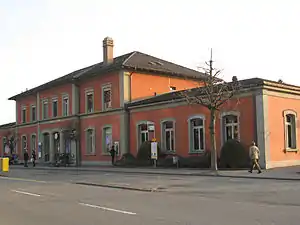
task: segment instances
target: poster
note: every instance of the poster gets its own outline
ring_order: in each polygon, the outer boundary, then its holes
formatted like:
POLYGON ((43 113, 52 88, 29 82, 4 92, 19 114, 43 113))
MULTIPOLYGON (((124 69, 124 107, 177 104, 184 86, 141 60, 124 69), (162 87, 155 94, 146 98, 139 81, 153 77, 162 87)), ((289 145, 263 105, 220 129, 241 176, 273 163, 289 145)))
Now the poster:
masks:
POLYGON ((153 159, 157 160, 158 158, 157 146, 157 142, 152 142, 151 145, 151 159, 153 159))

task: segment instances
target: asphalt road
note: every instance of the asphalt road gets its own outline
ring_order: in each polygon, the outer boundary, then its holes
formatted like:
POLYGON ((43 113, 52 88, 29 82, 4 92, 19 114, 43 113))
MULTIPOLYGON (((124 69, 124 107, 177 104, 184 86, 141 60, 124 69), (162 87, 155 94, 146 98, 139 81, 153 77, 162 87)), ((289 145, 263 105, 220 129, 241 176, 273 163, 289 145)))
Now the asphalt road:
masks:
POLYGON ((98 173, 79 173, 38 171, 28 170, 22 171, 11 171, 9 177, 0 177, 1 224, 10 225, 48 225, 107 224, 117 225, 121 224, 142 225, 165 224, 172 225, 176 224, 215 225, 249 225, 258 224, 269 225, 274 224, 299 225, 300 217, 300 182, 288 182, 269 180, 236 179, 209 177, 188 177, 133 175, 98 173), (111 183, 142 187, 159 186, 163 187, 162 191, 153 193, 79 185, 71 182, 82 181, 98 183, 111 183))

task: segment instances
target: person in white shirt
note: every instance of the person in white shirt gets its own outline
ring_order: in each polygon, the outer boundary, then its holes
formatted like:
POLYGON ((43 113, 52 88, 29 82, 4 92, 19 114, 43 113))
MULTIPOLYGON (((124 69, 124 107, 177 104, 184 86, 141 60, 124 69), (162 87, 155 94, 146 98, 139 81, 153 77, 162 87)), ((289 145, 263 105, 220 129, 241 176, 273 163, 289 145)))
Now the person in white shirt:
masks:
POLYGON ((260 157, 260 151, 258 147, 256 145, 254 141, 252 141, 252 143, 249 149, 249 156, 251 160, 252 164, 251 162, 251 167, 249 171, 251 174, 254 168, 255 170, 255 167, 258 171, 258 173, 262 173, 261 168, 258 161, 260 157))

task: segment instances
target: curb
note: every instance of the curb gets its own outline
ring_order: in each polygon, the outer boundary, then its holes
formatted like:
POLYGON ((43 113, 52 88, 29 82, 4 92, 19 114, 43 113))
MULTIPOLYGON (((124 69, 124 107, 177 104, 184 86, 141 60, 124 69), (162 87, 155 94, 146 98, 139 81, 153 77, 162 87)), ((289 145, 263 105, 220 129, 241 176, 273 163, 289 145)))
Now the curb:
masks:
MULTIPOLYGON (((206 173, 174 173, 150 171, 115 171, 107 169, 86 169, 82 168, 78 169, 64 168, 63 169, 57 168, 40 168, 36 167, 30 169, 34 170, 38 170, 55 171, 59 171, 80 172, 97 172, 112 173, 133 174, 139 174, 156 175, 177 176, 190 176, 217 177, 229 178, 246 179, 253 179, 268 180, 289 181, 296 181, 300 182, 300 177, 298 178, 277 177, 266 177, 260 176, 254 177, 254 176, 232 175, 228 175, 222 174, 216 173, 218 174, 206 173)), ((17 168, 19 167, 11 168, 13 169, 24 169, 23 167, 17 168)))
POLYGON ((162 192, 162 188, 139 188, 129 187, 114 185, 104 184, 100 184, 85 182, 74 182, 73 184, 89 186, 102 187, 118 189, 127 190, 135 191, 146 192, 162 192))

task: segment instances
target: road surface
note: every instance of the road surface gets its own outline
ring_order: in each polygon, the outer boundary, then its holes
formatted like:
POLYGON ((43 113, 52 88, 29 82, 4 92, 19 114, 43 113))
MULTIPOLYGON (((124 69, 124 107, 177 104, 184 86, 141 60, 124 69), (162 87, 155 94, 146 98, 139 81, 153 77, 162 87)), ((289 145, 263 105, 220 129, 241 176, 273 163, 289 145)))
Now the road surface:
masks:
POLYGON ((83 173, 77 174, 66 172, 49 172, 25 170, 26 171, 14 171, 7 177, 0 177, 1 224, 10 225, 47 225, 108 224, 116 225, 121 224, 142 225, 164 224, 172 225, 176 224, 185 225, 252 225, 256 224, 271 225, 275 224, 282 225, 300 225, 300 182, 294 182, 269 180, 235 179, 212 177, 202 177, 131 175, 99 173, 83 173), (161 192, 145 192, 80 185, 73 183, 82 180, 97 183, 123 184, 129 186, 155 187, 162 186, 161 192))

